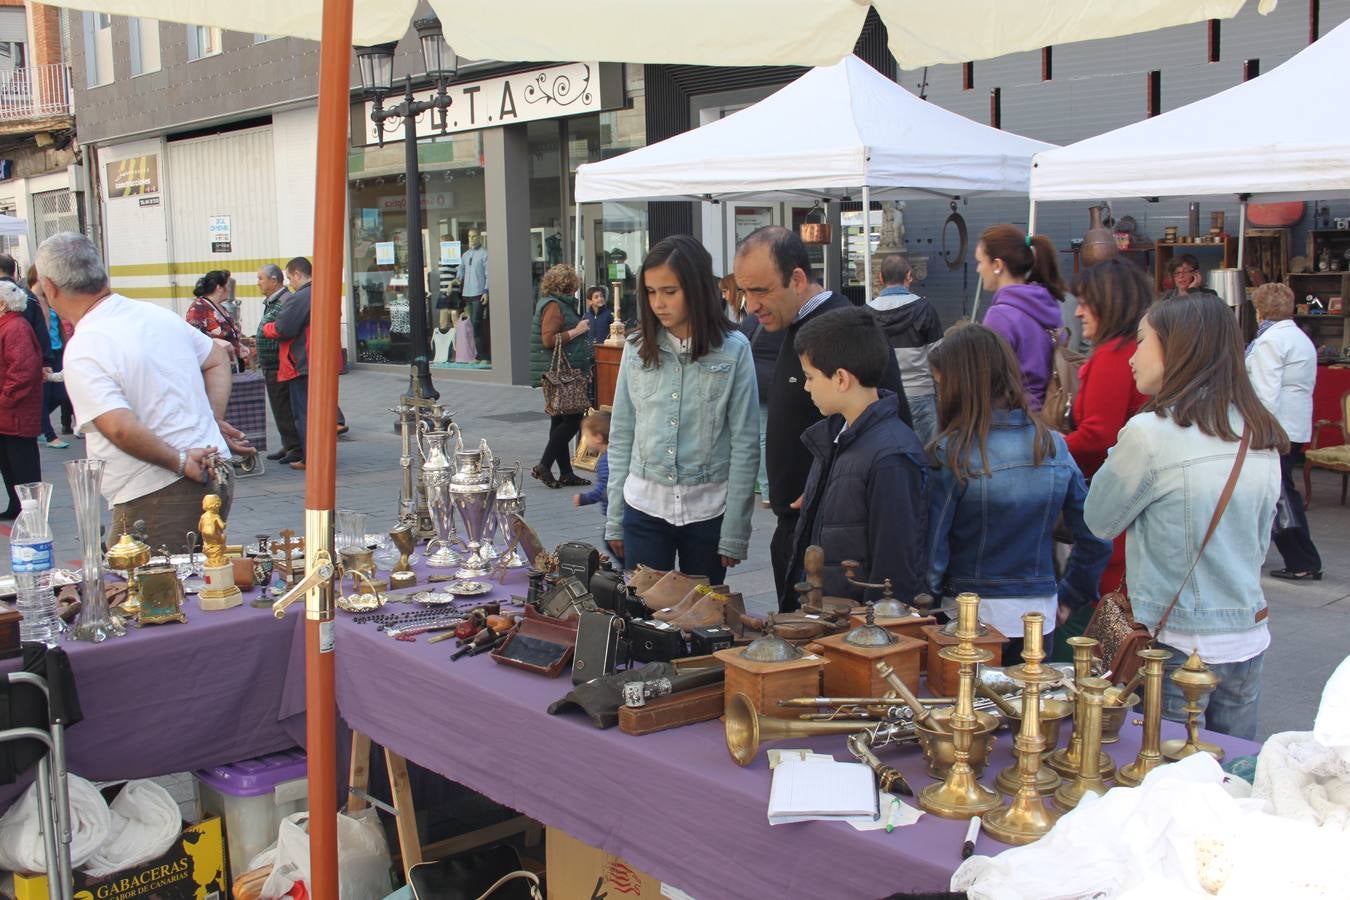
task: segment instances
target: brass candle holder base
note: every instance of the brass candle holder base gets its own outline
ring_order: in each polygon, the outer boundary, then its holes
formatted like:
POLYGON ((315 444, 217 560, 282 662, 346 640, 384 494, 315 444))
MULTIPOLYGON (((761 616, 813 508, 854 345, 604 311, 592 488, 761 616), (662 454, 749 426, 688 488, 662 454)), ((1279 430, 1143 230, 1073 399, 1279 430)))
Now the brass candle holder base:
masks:
POLYGON ((1104 693, 1110 685, 1106 680, 1099 678, 1085 678, 1078 682, 1080 699, 1083 704, 1084 714, 1080 729, 1082 737, 1080 768, 1076 778, 1061 785, 1053 797, 1056 806, 1065 812, 1074 809, 1087 793, 1104 794, 1107 789, 1098 767, 1091 763, 1099 757, 1101 744, 1102 708, 1104 693))
POLYGON ((1183 739, 1173 739, 1162 743, 1160 750, 1163 757, 1170 761, 1176 761, 1199 752, 1207 752, 1220 762, 1224 757, 1224 751, 1215 745, 1201 740, 1199 733, 1199 719, 1204 710, 1200 702, 1217 688, 1219 680, 1194 651, 1183 665, 1172 673, 1172 681, 1182 690, 1187 702, 1185 708, 1187 715, 1187 737, 1183 739))
MULTIPOLYGON (((1038 793, 1043 796, 1048 796, 1054 793, 1063 783, 1063 779, 1057 772, 1045 765, 1044 761, 1037 771, 1035 787, 1038 793)), ((1011 796, 1016 794, 1020 786, 1020 777, 1019 764, 1015 763, 1000 771, 995 780, 995 787, 1004 794, 1011 796)))
MULTIPOLYGON (((1080 766, 1078 755, 1071 746, 1057 750, 1046 758, 1046 766, 1065 778, 1071 779, 1077 776, 1080 766)), ((1100 774, 1103 779, 1110 779, 1115 769, 1115 763, 1109 755, 1103 751, 1098 754, 1098 765, 1100 774)))
POLYGON ((965 819, 984 814, 1000 806, 1001 798, 999 794, 976 781, 974 773, 968 770, 961 773, 952 772, 944 782, 932 784, 922 790, 918 798, 920 806, 926 811, 943 818, 965 819))

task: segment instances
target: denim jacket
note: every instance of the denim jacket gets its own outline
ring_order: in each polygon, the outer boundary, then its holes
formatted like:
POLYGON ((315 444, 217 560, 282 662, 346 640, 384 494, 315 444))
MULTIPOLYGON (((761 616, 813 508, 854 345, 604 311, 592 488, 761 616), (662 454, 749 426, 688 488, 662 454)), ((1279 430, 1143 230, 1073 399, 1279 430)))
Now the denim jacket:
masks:
POLYGON ((754 484, 759 465, 759 402, 751 347, 744 335, 734 330, 723 338, 723 343, 697 360, 676 354, 666 341, 661 341, 659 366, 644 367, 638 351, 639 335, 630 336, 624 347, 615 393, 609 450, 609 500, 605 532, 606 540, 621 540, 625 503, 622 489, 629 473, 666 486, 727 483, 728 495, 717 552, 736 559, 746 559, 751 526, 754 484))
MULTIPOLYGON (((1150 411, 1137 414, 1126 423, 1102 468, 1094 475, 1085 511, 1088 524, 1096 534, 1109 539, 1126 530, 1126 565, 1132 609, 1140 622, 1153 629, 1180 586, 1198 551, 1236 457, 1238 443, 1206 435, 1197 427, 1179 427, 1173 420, 1150 411)), ((1260 582, 1260 568, 1267 554, 1280 486, 1280 461, 1274 450, 1249 450, 1234 492, 1214 534, 1167 623, 1167 630, 1196 635, 1229 633, 1253 628, 1266 603, 1260 582)), ((1241 433, 1242 420, 1234 407, 1229 417, 1235 431, 1241 433)))
POLYGON ((930 483, 929 582, 935 597, 968 591, 994 598, 1033 597, 1057 594, 1060 603, 1074 609, 1097 599, 1099 578, 1111 554, 1112 545, 1094 536, 1084 522, 1083 509, 1087 486, 1061 435, 1052 433, 1053 453, 1034 466, 1033 425, 1023 411, 995 411, 987 442, 989 476, 978 463, 963 488, 945 465, 945 440, 933 450, 939 465, 930 483), (1062 579, 1056 582, 1052 534, 1061 515, 1076 540, 1062 579))

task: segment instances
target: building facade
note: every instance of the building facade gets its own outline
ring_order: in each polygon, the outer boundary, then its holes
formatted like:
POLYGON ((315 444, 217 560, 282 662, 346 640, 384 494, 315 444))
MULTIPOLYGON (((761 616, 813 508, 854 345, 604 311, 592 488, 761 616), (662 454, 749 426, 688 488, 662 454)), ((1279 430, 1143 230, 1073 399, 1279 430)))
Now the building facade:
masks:
MULTIPOLYGON (((346 258, 343 297, 345 343, 355 362, 404 366, 408 357, 408 282, 425 278, 436 369, 454 369, 457 376, 521 384, 528 380, 528 331, 541 275, 549 265, 579 256, 587 283, 620 284, 628 317, 636 307, 635 273, 648 246, 668 234, 690 232, 707 244, 720 274, 729 270, 736 243, 760 224, 798 225, 813 209, 809 196, 794 203, 606 203, 583 209, 580 249, 571 197, 576 166, 646 145, 728 115, 763 98, 802 73, 795 67, 703 67, 559 61, 542 65, 462 64, 444 132, 427 117, 417 128, 422 221, 408 222, 402 128, 379 134, 353 64, 346 258), (408 241, 421 240, 425 265, 419 274, 407 271, 408 241)), ((69 42, 88 194, 88 228, 103 241, 116 290, 184 310, 200 274, 221 267, 237 273, 245 329, 252 328, 262 306, 251 285, 256 266, 312 251, 317 45, 311 42, 95 14, 69 13, 69 42)), ((1236 18, 920 71, 900 71, 887 51, 885 27, 871 14, 854 49, 861 58, 914 93, 970 118, 1053 143, 1069 143, 1208 96, 1278 64, 1350 16, 1350 0, 1283 3, 1268 17, 1246 7, 1236 18)), ((952 200, 910 202, 901 213, 906 244, 922 275, 918 289, 933 298, 947 323, 975 308, 974 238, 990 223, 1028 221, 1026 201, 953 199, 972 239, 963 257, 948 221, 952 200)), ((833 247, 812 248, 827 284, 861 298, 861 258, 875 245, 882 218, 878 207, 864 215, 859 203, 835 203, 824 210, 841 239, 833 247)), ((1114 217, 1133 216, 1147 235, 1186 219, 1186 199, 1115 201, 1114 217)), ((1087 202, 1045 205, 1037 226, 1064 248, 1087 227, 1087 202)), ((400 41, 394 64, 396 84, 408 73, 419 97, 429 92, 414 33, 400 41)), ((1236 223, 1237 199, 1205 208, 1222 210, 1236 223)), ((1261 128, 1259 110, 1234 128, 1261 128)), ((1337 216, 1344 202, 1328 199, 1337 216)))

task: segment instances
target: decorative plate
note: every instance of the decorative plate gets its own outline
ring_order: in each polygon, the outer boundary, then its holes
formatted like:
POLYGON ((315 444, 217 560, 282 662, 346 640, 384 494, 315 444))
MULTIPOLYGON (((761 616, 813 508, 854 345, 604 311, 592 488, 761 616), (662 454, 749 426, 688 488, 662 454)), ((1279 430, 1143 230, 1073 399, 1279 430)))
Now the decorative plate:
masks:
POLYGON ((338 608, 346 612, 357 613, 370 612, 383 606, 385 598, 382 594, 353 594, 344 596, 339 596, 335 602, 338 608))
POLYGON ((447 605, 455 603, 455 598, 453 594, 428 591, 424 590, 415 593, 406 599, 422 605, 431 606, 447 605))
POLYGON ((457 580, 446 585, 444 591, 449 594, 459 596, 477 596, 491 592, 491 586, 485 582, 464 580, 457 580))

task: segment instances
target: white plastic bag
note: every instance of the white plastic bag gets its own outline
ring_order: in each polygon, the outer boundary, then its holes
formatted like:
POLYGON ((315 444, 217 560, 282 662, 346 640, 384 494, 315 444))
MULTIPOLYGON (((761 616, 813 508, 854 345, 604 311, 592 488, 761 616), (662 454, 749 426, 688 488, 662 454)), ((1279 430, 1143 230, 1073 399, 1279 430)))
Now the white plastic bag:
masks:
MULTIPOLYGON (((355 814, 339 813, 337 822, 340 900, 366 900, 387 895, 393 889, 390 875, 391 857, 376 811, 369 808, 355 814)), ((286 816, 280 826, 274 867, 261 889, 260 900, 278 900, 285 897, 295 882, 304 882, 308 890, 310 879, 310 849, 307 829, 308 811, 286 816)))

